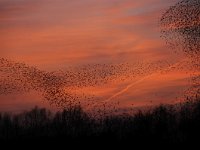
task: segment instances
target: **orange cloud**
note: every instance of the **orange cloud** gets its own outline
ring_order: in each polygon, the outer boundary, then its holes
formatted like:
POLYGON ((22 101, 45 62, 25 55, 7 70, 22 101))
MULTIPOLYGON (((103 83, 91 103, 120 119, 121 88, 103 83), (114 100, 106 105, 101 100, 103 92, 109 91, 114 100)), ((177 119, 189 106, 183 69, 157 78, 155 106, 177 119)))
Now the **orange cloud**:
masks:
MULTIPOLYGON (((154 0, 142 0, 138 1, 128 0, 97 0, 93 1, 87 0, 82 1, 80 0, 69 1, 61 0, 53 1, 55 0, 28 0, 16 0, 15 2, 11 0, 0 0, 0 56, 12 59, 25 62, 31 65, 35 65, 42 69, 49 70, 57 70, 71 66, 77 66, 85 64, 111 63, 116 64, 123 62, 133 63, 139 61, 149 61, 154 62, 160 60, 176 60, 179 56, 171 56, 171 54, 160 37, 158 22, 162 12, 166 8, 175 1, 168 0, 164 1, 154 0)), ((159 75, 154 76, 132 88, 125 94, 122 93, 118 98, 124 99, 124 103, 129 104, 133 101, 138 105, 144 105, 147 101, 146 97, 152 94, 153 91, 158 91, 162 88, 163 93, 170 91, 172 84, 176 87, 185 87, 186 81, 182 78, 187 78, 185 74, 172 73, 163 80, 163 76, 159 75), (143 99, 140 101, 136 99, 143 99)), ((107 98, 123 89, 126 85, 131 84, 131 80, 127 83, 123 83, 119 82, 116 86, 110 83, 107 87, 96 87, 92 89, 88 87, 82 90, 90 95, 91 91, 98 96, 102 95, 103 97, 107 98)), ((4 101, 1 105, 5 105, 4 101)))

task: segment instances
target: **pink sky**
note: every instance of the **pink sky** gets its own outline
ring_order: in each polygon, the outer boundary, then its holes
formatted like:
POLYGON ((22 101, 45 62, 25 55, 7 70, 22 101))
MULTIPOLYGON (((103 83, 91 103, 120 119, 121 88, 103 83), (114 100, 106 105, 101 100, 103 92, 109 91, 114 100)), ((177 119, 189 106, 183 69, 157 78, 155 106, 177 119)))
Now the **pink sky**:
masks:
MULTIPOLYGON (((129 63, 133 64, 138 61, 153 62, 161 60, 166 60, 175 63, 183 59, 182 56, 174 54, 172 50, 167 47, 164 40, 160 37, 159 20, 163 12, 170 6, 174 4, 178 0, 142 0, 138 1, 130 0, 39 0, 0 0, 0 53, 1 57, 29 64, 37 67, 43 70, 50 71, 65 69, 70 66, 81 66, 87 64, 105 64, 110 63, 114 64, 125 63, 129 63)), ((111 83, 100 87, 96 87, 92 89, 85 88, 86 93, 94 93, 102 101, 108 99, 117 93, 124 90, 128 85, 135 84, 114 98, 110 101, 119 101, 122 106, 128 106, 132 104, 139 106, 174 102, 181 92, 187 88, 189 75, 183 70, 175 70, 164 75, 157 73, 144 79, 138 78, 134 80, 128 78, 126 82, 111 83), (137 83, 137 79, 142 81, 137 83)), ((0 110, 17 111, 27 109, 36 105, 49 107, 47 102, 41 100, 42 98, 33 92, 29 94, 0 95, 0 110)))

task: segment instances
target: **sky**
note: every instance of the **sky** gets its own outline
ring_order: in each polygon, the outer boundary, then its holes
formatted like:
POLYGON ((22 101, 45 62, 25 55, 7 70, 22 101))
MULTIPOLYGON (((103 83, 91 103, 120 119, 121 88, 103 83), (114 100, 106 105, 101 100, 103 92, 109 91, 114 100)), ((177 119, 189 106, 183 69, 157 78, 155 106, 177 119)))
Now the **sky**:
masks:
MULTIPOLYGON (((186 65, 182 63, 176 64, 186 59, 180 54, 176 54, 169 48, 161 37, 160 32, 159 21, 162 15, 170 6, 175 4, 178 0, 142 0, 138 1, 134 0, 41 0, 0 0, 0 57, 19 62, 23 62, 31 66, 34 66, 42 70, 49 71, 67 70, 70 67, 78 67, 96 64, 110 64, 117 65, 126 63, 130 64, 128 68, 134 72, 134 68, 129 67, 139 62, 146 64, 151 64, 160 61, 165 61, 173 65, 186 65)), ((120 107, 141 106, 153 105, 163 103, 172 103, 176 101, 188 87, 188 81, 189 75, 187 69, 169 69, 169 67, 161 66, 160 68, 166 72, 144 70, 144 75, 140 74, 134 78, 126 76, 126 71, 104 85, 92 87, 87 85, 78 90, 90 95, 91 94, 95 95, 95 101, 99 102, 120 103, 120 107), (121 81, 123 75, 126 79, 121 81)), ((17 93, 5 95, 0 95, 0 111, 17 111, 29 109, 36 105, 44 107, 52 108, 47 101, 43 100, 41 93, 34 91, 27 93, 17 93)))

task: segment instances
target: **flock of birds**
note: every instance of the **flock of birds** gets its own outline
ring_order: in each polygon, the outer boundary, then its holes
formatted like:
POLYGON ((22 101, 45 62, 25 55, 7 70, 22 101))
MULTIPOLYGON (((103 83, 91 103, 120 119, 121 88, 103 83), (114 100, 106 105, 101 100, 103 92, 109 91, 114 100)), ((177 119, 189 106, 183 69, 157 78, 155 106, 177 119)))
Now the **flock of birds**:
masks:
POLYGON ((190 57, 191 64, 190 68, 187 69, 195 71, 191 72, 191 79, 192 86, 189 91, 191 93, 196 94, 200 94, 200 77, 199 73, 200 69, 200 0, 182 0, 176 4, 175 5, 170 7, 163 15, 160 21, 161 26, 161 30, 162 36, 170 46, 171 48, 176 50, 180 50, 184 52, 189 59, 190 57))
MULTIPOLYGON (((115 64, 92 64, 76 67, 70 67, 67 69, 53 72, 49 72, 41 70, 36 67, 29 66, 24 63, 15 62, 4 58, 0 58, 0 95, 5 94, 28 92, 32 90, 39 91, 50 104, 53 104, 59 107, 65 108, 77 105, 84 102, 87 103, 99 103, 93 99, 95 99, 95 95, 86 93, 79 91, 87 87, 96 87, 112 83, 124 82, 127 80, 133 80, 137 77, 144 77, 150 74, 160 71, 167 71, 162 69, 164 68, 173 69, 174 64, 165 61, 149 62, 139 62, 132 64, 127 63, 115 64)), ((161 27, 161 33, 168 43, 176 49, 181 48, 192 61, 192 65, 195 69, 193 70, 200 70, 199 58, 200 48, 200 0, 182 0, 174 6, 170 7, 163 15, 160 21, 161 27)), ((193 76, 193 85, 199 90, 200 77, 198 73, 197 75, 193 76)), ((110 100, 119 94, 117 93, 109 99, 110 100)), ((178 69, 177 65, 174 69, 178 69)))
POLYGON ((170 7, 163 15, 160 21, 161 27, 161 32, 163 36, 167 42, 169 44, 176 49, 179 48, 184 51, 187 55, 192 55, 192 57, 199 55, 200 51, 200 1, 198 0, 182 0, 175 5, 170 7))
POLYGON ((116 84, 120 82, 124 82, 127 80, 133 80, 137 77, 145 76, 163 68, 171 64, 164 61, 160 61, 152 63, 148 62, 140 62, 132 64, 127 63, 117 64, 91 64, 83 66, 75 67, 70 67, 66 70, 51 72, 43 71, 35 67, 29 66, 24 63, 15 62, 1 57, 0 62, 0 94, 21 93, 25 92, 29 92, 33 90, 40 92, 43 96, 50 104, 54 104, 58 106, 64 108, 73 106, 84 102, 86 106, 89 103, 99 103, 95 99, 95 95, 91 95, 80 91, 85 88, 90 87, 97 87, 102 86, 108 84, 116 84))

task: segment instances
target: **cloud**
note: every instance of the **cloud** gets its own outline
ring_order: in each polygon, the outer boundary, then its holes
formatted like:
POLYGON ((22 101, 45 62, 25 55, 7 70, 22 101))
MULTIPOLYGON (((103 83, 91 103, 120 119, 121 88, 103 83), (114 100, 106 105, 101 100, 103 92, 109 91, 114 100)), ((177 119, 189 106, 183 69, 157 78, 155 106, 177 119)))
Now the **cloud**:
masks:
MULTIPOLYGON (((96 57, 92 57, 96 55, 105 53, 107 56, 108 52, 114 56, 124 52, 130 51, 134 54, 135 49, 138 52, 137 47, 150 44, 145 42, 149 39, 153 39, 155 42, 154 48, 157 49, 156 44, 160 46, 159 31, 156 31, 156 23, 159 16, 160 9, 169 2, 162 3, 155 0, 147 1, 143 0, 139 2, 127 0, 123 1, 120 0, 110 1, 99 0, 95 1, 88 0, 80 1, 77 0, 73 1, 65 1, 61 0, 55 1, 51 0, 33 1, 17 0, 14 2, 1 0, 1 8, 4 19, 0 23, 0 32, 2 36, 0 38, 1 44, 0 48, 1 48, 0 54, 3 56, 13 58, 17 60, 30 59, 34 65, 34 62, 38 64, 38 60, 42 62, 49 62, 63 59, 68 58, 68 53, 71 58, 70 63, 78 64, 78 62, 82 63, 85 57, 87 62, 90 60, 95 61, 96 57), (148 13, 146 11, 150 4, 155 6, 156 9, 148 9, 148 13), (116 9, 118 13, 109 13, 116 9), (139 11, 139 14, 135 14, 134 11, 139 11), (49 57, 44 57, 47 52, 49 57), (78 56, 72 56, 73 53, 78 56)), ((148 52, 148 47, 144 50, 148 52)), ((137 59, 132 54, 133 59, 137 59)), ((152 49, 150 53, 154 53, 152 49)), ((101 55, 98 60, 100 61, 101 55)))
MULTIPOLYGON (((8 58, 17 61, 13 63, 20 61, 27 63, 28 74, 30 73, 29 67, 33 65, 36 71, 39 75, 33 80, 27 81, 30 77, 23 78, 23 83, 30 84, 25 86, 32 89, 35 86, 42 90, 46 99, 51 98, 50 101, 56 98, 56 94, 61 98, 76 99, 84 98, 86 94, 90 95, 93 90, 98 95, 104 92, 103 97, 108 97, 116 92, 127 84, 132 81, 135 69, 134 66, 119 66, 124 63, 135 64, 139 61, 147 63, 155 63, 159 60, 170 60, 170 63, 178 61, 177 56, 173 57, 160 38, 160 32, 158 28, 158 21, 162 11, 176 0, 168 0, 164 1, 156 0, 142 0, 138 1, 128 0, 58 0, 15 0, 0 0, 0 34, 3 36, 0 36, 0 53, 1 57, 8 58), (68 83, 59 85, 64 75, 51 72, 59 69, 72 75, 74 78, 70 77, 68 83), (91 89, 90 85, 82 84, 91 78, 89 77, 94 77, 90 84, 108 82, 104 88, 98 86, 91 89), (80 75, 86 75, 90 76, 83 79, 80 75), (109 70, 110 66, 114 66, 114 70, 109 70), (50 84, 56 84, 57 90, 50 84), (89 64, 87 67, 83 68, 84 64, 89 64), (69 71, 69 66, 72 66, 73 69, 69 71), (55 77, 56 83, 51 82, 55 77), (94 68, 95 63, 100 65, 94 68), (124 78, 129 81, 122 82, 124 78), (47 90, 45 85, 50 85, 47 90), (102 65, 106 66, 102 70, 102 65), (69 83, 73 85, 70 88, 69 83), (125 72, 118 71, 121 69, 125 72), (92 70, 95 68, 97 72, 92 70), (40 85, 37 83, 43 83, 40 85)), ((144 69, 142 65, 143 73, 149 73, 149 70, 144 69)), ((17 83, 12 80, 13 84, 18 85, 19 81, 17 83)), ((132 88, 129 92, 134 91, 132 88)), ((23 72, 27 72, 26 68, 23 72)), ((159 84, 155 85, 159 88, 159 84)), ((135 98, 133 94, 131 98, 135 98)))

